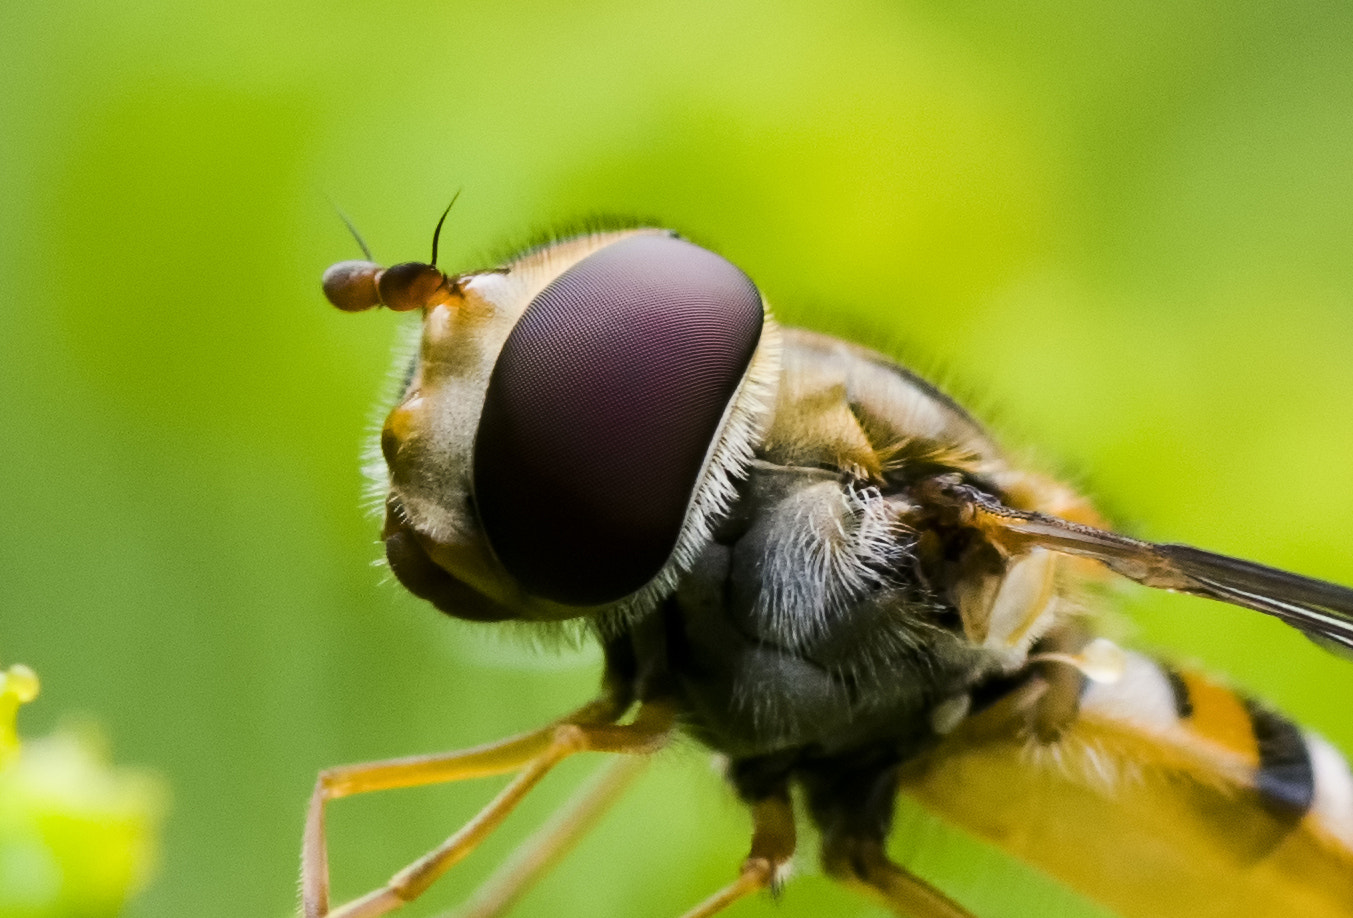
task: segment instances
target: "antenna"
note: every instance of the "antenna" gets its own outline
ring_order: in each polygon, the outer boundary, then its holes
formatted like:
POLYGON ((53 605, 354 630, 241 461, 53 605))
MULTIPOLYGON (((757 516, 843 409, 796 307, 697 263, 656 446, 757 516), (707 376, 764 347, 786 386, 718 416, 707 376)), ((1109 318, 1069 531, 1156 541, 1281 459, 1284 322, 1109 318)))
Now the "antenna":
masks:
POLYGON ((356 228, 353 223, 343 211, 331 198, 330 203, 353 237, 358 244, 367 260, 371 262, 375 261, 371 251, 361 235, 356 228))
POLYGON ((435 268, 437 261, 437 257, 439 236, 445 220, 449 212, 461 193, 459 188, 453 196, 437 223, 434 232, 432 243, 432 250, 430 264, 435 268))

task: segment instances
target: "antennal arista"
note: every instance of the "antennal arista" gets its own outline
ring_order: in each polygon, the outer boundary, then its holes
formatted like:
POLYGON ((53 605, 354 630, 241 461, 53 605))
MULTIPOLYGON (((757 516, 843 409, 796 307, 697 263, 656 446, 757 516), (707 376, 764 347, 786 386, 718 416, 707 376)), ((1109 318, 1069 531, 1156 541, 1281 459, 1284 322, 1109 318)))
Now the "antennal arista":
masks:
POLYGON ((436 267, 439 236, 446 217, 459 195, 458 190, 439 219, 434 230, 430 263, 406 262, 384 268, 372 261, 369 249, 345 215, 340 215, 367 256, 367 260, 353 260, 336 263, 326 270, 322 279, 323 292, 330 303, 342 310, 352 312, 362 311, 381 305, 398 312, 426 309, 458 299, 461 293, 459 276, 449 276, 436 267))

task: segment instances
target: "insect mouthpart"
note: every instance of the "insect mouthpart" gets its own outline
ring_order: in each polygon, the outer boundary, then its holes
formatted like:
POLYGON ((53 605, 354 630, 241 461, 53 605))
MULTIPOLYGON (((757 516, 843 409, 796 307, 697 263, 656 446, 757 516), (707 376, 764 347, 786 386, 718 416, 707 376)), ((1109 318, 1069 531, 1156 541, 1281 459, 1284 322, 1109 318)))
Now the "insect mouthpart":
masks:
POLYGON ((511 609, 494 601, 456 577, 435 561, 426 546, 426 539, 418 534, 405 520, 403 510, 396 499, 388 502, 383 535, 387 560, 391 570, 402 585, 414 595, 429 602, 441 611, 459 618, 475 621, 502 621, 518 617, 511 609))

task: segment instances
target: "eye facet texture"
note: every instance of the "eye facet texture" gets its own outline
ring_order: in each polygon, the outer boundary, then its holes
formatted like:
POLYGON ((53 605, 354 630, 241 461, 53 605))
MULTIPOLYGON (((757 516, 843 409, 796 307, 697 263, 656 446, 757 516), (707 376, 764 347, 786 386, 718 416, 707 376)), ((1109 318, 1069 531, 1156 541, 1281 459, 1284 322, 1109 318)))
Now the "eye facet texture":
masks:
POLYGON ((529 593, 569 605, 594 605, 617 600, 640 589, 660 571, 675 547, 693 492, 728 405, 759 341, 763 318, 761 295, 748 277, 728 261, 690 243, 669 236, 643 235, 623 239, 595 252, 561 274, 532 301, 509 336, 492 372, 475 444, 474 489, 480 519, 498 559, 529 593))

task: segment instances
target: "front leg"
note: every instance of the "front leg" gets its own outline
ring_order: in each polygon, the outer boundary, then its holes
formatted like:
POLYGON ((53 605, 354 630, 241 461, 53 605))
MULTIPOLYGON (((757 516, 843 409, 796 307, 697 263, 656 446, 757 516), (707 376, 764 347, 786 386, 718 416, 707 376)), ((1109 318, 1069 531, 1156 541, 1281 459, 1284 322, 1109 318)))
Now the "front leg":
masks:
POLYGON ((394 910, 421 894, 428 886, 481 842, 556 763, 583 750, 642 755, 657 751, 671 735, 675 720, 675 706, 663 701, 644 702, 632 723, 615 725, 625 706, 605 697, 538 731, 468 750, 339 767, 320 772, 308 811, 302 857, 302 915, 307 918, 374 918, 394 910), (464 827, 419 860, 395 874, 385 886, 331 911, 328 904, 329 881, 324 826, 324 807, 332 799, 370 791, 448 782, 521 770, 520 775, 464 827))

